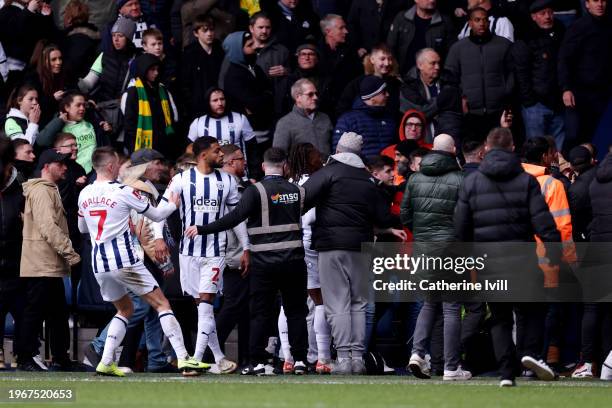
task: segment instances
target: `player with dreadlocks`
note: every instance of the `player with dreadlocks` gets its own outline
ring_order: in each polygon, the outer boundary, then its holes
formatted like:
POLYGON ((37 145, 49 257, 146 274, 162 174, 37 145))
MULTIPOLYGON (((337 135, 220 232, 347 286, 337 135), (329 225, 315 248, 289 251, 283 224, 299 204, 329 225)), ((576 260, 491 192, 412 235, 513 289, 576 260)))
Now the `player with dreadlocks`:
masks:
MULTIPOLYGON (((311 225, 315 220, 315 209, 311 208, 302 218, 303 239, 307 269, 307 285, 308 293, 312 302, 309 301, 309 309, 314 309, 314 321, 307 319, 312 323, 309 327, 309 336, 310 350, 317 350, 316 372, 320 374, 329 374, 331 370, 330 339, 330 328, 327 322, 325 314, 319 280, 318 265, 318 253, 311 248, 311 225), (314 329, 314 335, 311 334, 314 329)), ((295 145, 290 152, 288 162, 289 167, 288 174, 290 181, 297 182, 300 186, 307 181, 310 175, 322 167, 321 153, 310 143, 295 145)), ((285 359, 283 372, 291 372, 293 359, 290 352, 287 321, 283 309, 281 308, 278 325, 282 353, 285 359)), ((309 361, 312 355, 308 354, 309 361)))

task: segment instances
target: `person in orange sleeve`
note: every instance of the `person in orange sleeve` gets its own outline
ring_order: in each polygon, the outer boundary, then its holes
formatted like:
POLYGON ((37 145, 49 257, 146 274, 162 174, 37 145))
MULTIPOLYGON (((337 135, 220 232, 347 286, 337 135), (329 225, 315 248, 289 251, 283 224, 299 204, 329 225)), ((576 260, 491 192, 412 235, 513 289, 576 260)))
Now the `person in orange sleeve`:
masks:
MULTIPOLYGON (((536 178, 540 184, 542 193, 560 233, 563 250, 563 262, 570 264, 576 262, 576 256, 572 233, 572 221, 566 192, 562 182, 551 176, 548 169, 553 157, 550 151, 550 147, 545 137, 538 137, 527 140, 523 148, 525 161, 523 165, 524 170, 536 178)), ((544 286, 551 288, 558 287, 559 266, 550 267, 545 256, 545 251, 540 239, 536 237, 538 244, 538 254, 540 266, 544 273, 544 286)))

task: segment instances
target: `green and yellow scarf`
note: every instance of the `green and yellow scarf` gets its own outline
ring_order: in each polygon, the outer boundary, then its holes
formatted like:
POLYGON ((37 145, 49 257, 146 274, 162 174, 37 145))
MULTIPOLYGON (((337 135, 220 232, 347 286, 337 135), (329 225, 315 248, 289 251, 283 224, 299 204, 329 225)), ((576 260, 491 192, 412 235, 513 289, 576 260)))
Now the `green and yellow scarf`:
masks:
MULTIPOLYGON (((153 148, 153 123, 150 104, 149 103, 144 85, 140 78, 136 78, 135 83, 138 99, 138 118, 134 152, 143 148, 153 148)), ((159 84, 159 94, 166 127, 165 132, 167 136, 174 134, 172 126, 172 113, 167 92, 163 86, 159 84)))

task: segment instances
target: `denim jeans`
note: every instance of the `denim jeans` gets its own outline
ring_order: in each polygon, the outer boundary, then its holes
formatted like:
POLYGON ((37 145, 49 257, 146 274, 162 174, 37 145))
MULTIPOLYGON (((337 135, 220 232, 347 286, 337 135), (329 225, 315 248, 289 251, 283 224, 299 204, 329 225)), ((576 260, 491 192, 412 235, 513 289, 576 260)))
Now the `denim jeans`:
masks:
POLYGON ((555 111, 540 103, 531 106, 522 108, 522 114, 525 125, 526 135, 527 139, 549 135, 553 136, 558 150, 561 151, 565 140, 565 134, 564 115, 555 111))
MULTIPOLYGON (((131 292, 128 292, 134 304, 134 312, 128 323, 128 328, 134 327, 144 320, 144 333, 148 355, 148 363, 147 368, 148 370, 164 367, 167 363, 166 355, 162 351, 162 347, 161 342, 163 337, 163 333, 156 311, 145 301, 131 292)), ((99 335, 93 339, 92 344, 98 354, 102 354, 109 326, 108 324, 99 335)))

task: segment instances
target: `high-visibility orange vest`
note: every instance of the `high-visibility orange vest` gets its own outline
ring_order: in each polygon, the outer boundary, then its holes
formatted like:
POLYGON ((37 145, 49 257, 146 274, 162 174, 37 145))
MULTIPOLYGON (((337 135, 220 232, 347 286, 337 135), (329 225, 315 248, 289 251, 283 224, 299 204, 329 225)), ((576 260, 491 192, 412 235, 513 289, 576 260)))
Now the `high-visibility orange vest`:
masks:
MULTIPOLYGON (((524 170, 536 178, 541 186, 541 191, 552 215, 556 225, 557 229, 560 233, 563 250, 563 261, 567 263, 572 263, 576 262, 576 251, 572 236, 572 227, 570 210, 565 189, 562 183, 550 175, 546 174, 547 170, 545 167, 531 164, 523 163, 524 170)), ((550 265, 546 253, 544 245, 539 237, 535 236, 537 247, 537 251, 540 269, 544 272, 544 283, 545 287, 558 287, 559 267, 550 265)))

